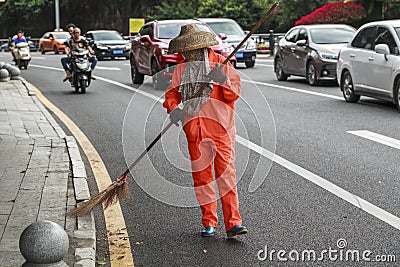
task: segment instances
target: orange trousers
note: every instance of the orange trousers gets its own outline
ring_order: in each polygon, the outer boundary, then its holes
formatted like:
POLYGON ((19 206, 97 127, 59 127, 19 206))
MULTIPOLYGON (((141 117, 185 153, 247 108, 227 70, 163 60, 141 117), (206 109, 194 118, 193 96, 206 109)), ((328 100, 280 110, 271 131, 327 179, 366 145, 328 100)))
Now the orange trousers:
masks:
POLYGON ((204 227, 212 226, 216 227, 218 223, 217 210, 217 198, 214 185, 214 181, 212 167, 213 164, 218 189, 221 200, 225 227, 227 232, 236 225, 242 225, 242 220, 239 211, 239 203, 237 195, 236 178, 236 172, 234 164, 235 158, 234 141, 227 135, 216 138, 211 138, 202 139, 200 134, 196 141, 188 141, 188 148, 191 159, 192 171, 192 175, 194 183, 196 197, 200 205, 202 213, 202 223, 204 227))

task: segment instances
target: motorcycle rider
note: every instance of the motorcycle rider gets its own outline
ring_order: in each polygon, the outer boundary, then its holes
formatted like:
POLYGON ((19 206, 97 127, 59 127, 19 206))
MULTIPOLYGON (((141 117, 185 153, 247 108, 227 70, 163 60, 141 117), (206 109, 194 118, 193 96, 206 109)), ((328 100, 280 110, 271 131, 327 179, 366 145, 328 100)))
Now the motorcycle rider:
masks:
MULTIPOLYGON (((89 52, 89 57, 88 59, 90 63, 91 61, 91 67, 92 71, 93 71, 97 63, 97 59, 93 50, 89 45, 85 38, 82 37, 80 28, 76 27, 73 30, 72 34, 72 38, 68 41, 68 47, 69 45, 71 51, 75 51, 81 48, 87 49, 89 52)), ((71 78, 72 74, 70 67, 66 63, 66 71, 67 77, 63 80, 65 81, 70 78, 71 78)))
POLYGON ((24 42, 27 42, 26 38, 24 36, 24 31, 21 29, 20 31, 19 29, 16 36, 15 34, 11 40, 11 43, 10 50, 13 57, 13 61, 16 61, 17 57, 15 48, 16 44, 24 42))
POLYGON ((66 77, 64 78, 64 82, 65 81, 71 77, 71 72, 69 68, 70 56, 71 47, 69 45, 69 41, 72 39, 73 35, 73 30, 74 30, 76 26, 72 23, 70 23, 66 25, 66 28, 70 36, 64 43, 66 45, 65 50, 66 57, 61 58, 61 62, 64 69, 66 73, 66 77))

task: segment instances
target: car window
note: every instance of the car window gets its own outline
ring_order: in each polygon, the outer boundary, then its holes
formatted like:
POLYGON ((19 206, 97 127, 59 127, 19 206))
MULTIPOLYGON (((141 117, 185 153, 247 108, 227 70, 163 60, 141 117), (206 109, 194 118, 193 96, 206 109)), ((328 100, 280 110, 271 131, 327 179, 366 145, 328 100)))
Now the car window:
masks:
POLYGON ((70 37, 70 34, 68 33, 55 33, 54 36, 55 39, 66 39, 70 37))
POLYGON ((308 38, 308 35, 306 29, 302 28, 300 31, 296 41, 302 40, 306 40, 307 42, 308 38))
POLYGON ((374 26, 372 27, 370 27, 366 28, 359 32, 353 41, 351 45, 354 47, 368 49, 372 50, 373 49, 374 41, 376 34, 376 27, 374 26))
POLYGON ((146 25, 141 29, 139 33, 140 33, 141 36, 148 35, 152 40, 154 39, 153 24, 150 24, 146 25))
MULTIPOLYGON (((163 39, 171 39, 176 37, 179 35, 181 28, 184 24, 180 23, 172 24, 168 23, 170 24, 162 24, 158 26, 158 38, 163 39)), ((196 23, 198 24, 194 24, 199 28, 199 30, 207 32, 211 32, 210 27, 209 29, 207 25, 196 23)))
POLYGON ((242 29, 236 22, 232 21, 225 21, 221 22, 207 22, 207 23, 213 30, 216 34, 223 33, 227 35, 231 35, 242 36, 244 35, 244 33, 242 29))
POLYGON ((288 42, 293 42, 293 44, 296 40, 297 35, 299 31, 299 29, 294 29, 289 32, 288 33, 285 38, 288 42))
POLYGON ((375 45, 380 44, 387 44, 389 47, 391 55, 392 54, 397 54, 398 52, 397 46, 394 38, 390 32, 390 30, 384 27, 378 27, 377 36, 375 39, 375 45))
POLYGON ((396 27, 398 28, 394 28, 397 35, 400 40, 400 27, 396 27))
POLYGON ((113 40, 120 40, 118 41, 124 40, 122 36, 117 32, 93 32, 93 37, 95 41, 113 40))
POLYGON ((353 37, 355 32, 356 31, 351 28, 317 28, 313 29, 310 29, 310 36, 313 42, 317 44, 333 44, 348 43, 353 37))
POLYGON ((174 38, 179 35, 181 27, 181 24, 162 24, 158 26, 158 35, 157 33, 158 38, 165 39, 170 39, 174 38))

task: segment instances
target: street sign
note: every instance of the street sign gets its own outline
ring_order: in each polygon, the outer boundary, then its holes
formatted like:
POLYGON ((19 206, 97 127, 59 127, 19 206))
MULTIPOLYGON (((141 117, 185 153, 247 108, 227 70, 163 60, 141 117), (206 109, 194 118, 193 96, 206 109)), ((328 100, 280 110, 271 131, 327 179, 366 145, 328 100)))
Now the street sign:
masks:
POLYGON ((145 19, 143 18, 130 18, 129 21, 129 32, 131 33, 135 33, 139 32, 140 28, 145 24, 145 19))

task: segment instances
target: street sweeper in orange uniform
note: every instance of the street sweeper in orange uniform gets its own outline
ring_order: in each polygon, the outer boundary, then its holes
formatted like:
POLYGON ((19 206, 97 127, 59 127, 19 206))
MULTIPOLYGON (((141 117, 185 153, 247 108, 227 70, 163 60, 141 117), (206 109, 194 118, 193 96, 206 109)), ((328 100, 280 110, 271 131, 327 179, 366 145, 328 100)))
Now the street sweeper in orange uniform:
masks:
POLYGON ((215 235, 215 229, 218 223, 217 210, 217 197, 213 183, 214 179, 212 168, 214 166, 215 178, 221 200, 226 232, 228 237, 247 233, 248 229, 242 225, 242 219, 239 213, 239 203, 237 195, 235 161, 235 136, 236 132, 234 116, 235 108, 235 101, 240 97, 241 84, 239 75, 229 62, 225 65, 221 63, 226 59, 208 47, 219 44, 212 33, 199 30, 195 24, 183 25, 179 36, 171 40, 169 47, 169 53, 181 52, 185 56, 185 61, 175 67, 172 77, 172 81, 166 91, 164 106, 167 110, 171 121, 176 124, 181 121, 187 139, 196 196, 201 208, 203 227, 202 236, 206 237, 215 235), (183 108, 178 107, 182 102, 183 108))

